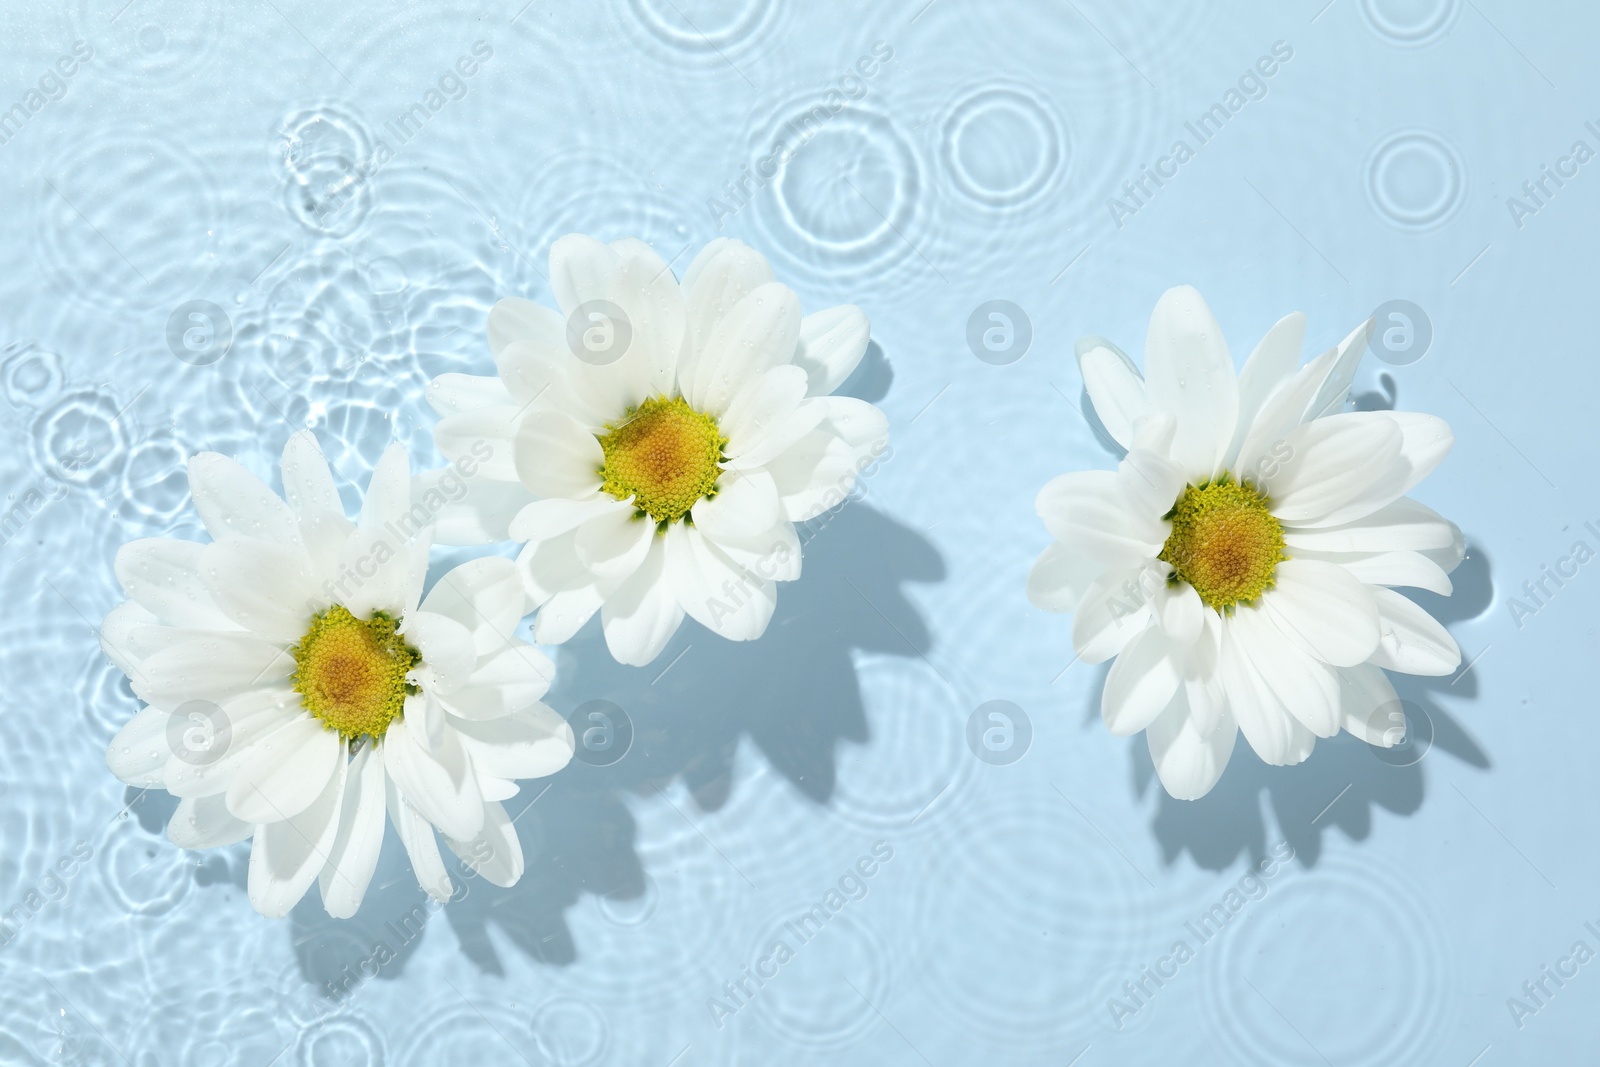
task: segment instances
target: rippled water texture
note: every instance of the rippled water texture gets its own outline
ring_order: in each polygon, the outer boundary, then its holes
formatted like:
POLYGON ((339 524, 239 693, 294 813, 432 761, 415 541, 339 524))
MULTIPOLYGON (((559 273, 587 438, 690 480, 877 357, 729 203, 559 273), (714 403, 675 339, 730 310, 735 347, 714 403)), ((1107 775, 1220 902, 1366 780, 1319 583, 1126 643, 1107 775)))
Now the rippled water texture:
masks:
POLYGON ((618 0, 460 5, 148 0, 17 0, 0 12, 0 596, 0 1064, 220 1065, 1228 1064, 1451 1067, 1590 1062, 1600 995, 1592 670, 1600 563, 1600 505, 1592 449, 1600 77, 1589 53, 1599 22, 1585 5, 1446 0, 801 3, 790 0, 618 0), (111 565, 118 545, 141 536, 201 537, 182 469, 189 455, 217 449, 268 477, 290 432, 314 429, 348 495, 392 439, 436 466, 425 383, 442 371, 490 372, 484 317, 504 294, 549 301, 549 246, 571 231, 644 238, 680 271, 707 240, 733 235, 760 249, 809 310, 855 302, 871 315, 875 345, 845 390, 885 408, 894 448, 848 504, 806 530, 805 567, 760 643, 734 646, 688 623, 651 668, 617 667, 592 624, 559 651, 551 705, 608 741, 510 802, 529 864, 511 891, 474 883, 448 907, 427 904, 393 838, 358 918, 329 920, 313 893, 284 923, 259 919, 245 899, 247 846, 186 854, 163 836, 173 799, 124 789, 105 771, 104 748, 138 703, 96 646, 95 627, 119 598, 111 565), (1471 547, 1452 599, 1423 596, 1471 661, 1458 676, 1401 682, 1412 742, 1379 756, 1347 738, 1323 743, 1305 767, 1267 769, 1241 744, 1217 790, 1192 805, 1163 796, 1141 741, 1109 737, 1098 720, 1104 669, 1073 662, 1069 620, 1030 608, 1023 580, 1046 540, 1032 498, 1053 474, 1116 461, 1084 401, 1072 341, 1103 334, 1137 356, 1156 296, 1185 281, 1207 294, 1240 360, 1279 315, 1304 309, 1315 352, 1381 308, 1380 338, 1356 378, 1355 406, 1435 411, 1455 428, 1456 450, 1419 496, 1461 523, 1471 547))

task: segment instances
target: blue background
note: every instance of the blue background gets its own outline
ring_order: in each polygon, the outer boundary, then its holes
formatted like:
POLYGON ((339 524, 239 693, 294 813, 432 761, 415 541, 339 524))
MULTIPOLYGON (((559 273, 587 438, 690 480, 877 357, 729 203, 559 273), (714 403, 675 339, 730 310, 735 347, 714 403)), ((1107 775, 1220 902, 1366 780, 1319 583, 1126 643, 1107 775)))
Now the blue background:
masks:
POLYGON ((0 150, 0 487, 9 510, 0 568, 0 907, 19 921, 0 953, 0 1061, 80 1064, 1238 1064, 1548 1064, 1592 1057, 1600 962, 1532 1000, 1521 989, 1584 943, 1600 952, 1593 685, 1596 561, 1520 619, 1509 601, 1600 526, 1593 470, 1596 161, 1531 200, 1519 190, 1583 141, 1600 150, 1594 14, 1581 4, 1485 0, 808 4, 772 0, 483 3, 457 13, 297 0, 18 0, 1 14, 0 108, 24 104, 0 150), (286 923, 257 918, 243 893, 247 847, 184 854, 161 836, 171 800, 125 790, 104 768, 105 745, 138 706, 93 631, 118 598, 111 560, 133 537, 202 535, 187 501, 184 458, 213 448, 272 478, 286 436, 313 427, 347 486, 347 505, 391 438, 435 466, 424 383, 444 370, 489 373, 484 315, 500 295, 548 300, 548 246, 567 231, 646 238, 681 271, 706 240, 732 234, 764 252, 810 310, 853 301, 871 315, 875 347, 846 390, 882 405, 894 445, 851 503, 809 531, 804 568, 759 644, 721 643, 690 622, 651 668, 616 667, 592 626, 558 653, 557 710, 608 698, 627 716, 633 744, 610 766, 574 765, 512 801, 529 868, 512 891, 474 883, 448 908, 426 908, 393 835, 361 915, 335 923, 311 896, 286 923), (1432 342, 1363 361, 1356 403, 1436 412, 1455 428, 1456 449, 1415 495, 1459 522, 1471 544, 1452 599, 1427 598, 1473 665, 1452 678, 1400 680, 1415 742, 1385 759, 1341 736, 1298 768, 1266 769, 1242 744, 1214 794, 1190 805, 1163 797, 1141 740, 1111 738, 1097 720, 1103 670, 1072 663, 1068 619, 1032 609, 1023 580, 1046 538, 1031 501, 1051 475, 1115 462, 1085 410, 1072 341, 1100 333, 1137 355, 1157 296, 1180 282, 1202 289, 1241 359, 1275 319, 1300 308, 1319 352, 1388 300, 1411 301, 1432 342), (968 345, 969 318, 991 299, 1018 304, 1032 335, 996 366, 968 345), (810 941, 787 929, 881 843, 893 853, 810 941), (1203 146, 1184 125, 1221 102, 1277 43, 1290 52, 1203 146), (967 739, 976 708, 1012 701, 1010 764, 967 739), (781 938, 793 954, 749 999, 724 991, 781 938), (1183 138, 1194 156, 1132 202, 1122 190, 1183 138), (194 300, 221 308, 227 332, 182 336, 194 300), (46 78, 78 40, 93 50, 69 80, 46 78), (445 78, 478 41, 492 53, 470 78, 445 78), (1220 903, 1228 921, 1204 942, 1188 925, 1220 903), (419 101, 427 118, 402 139, 388 123, 419 101))

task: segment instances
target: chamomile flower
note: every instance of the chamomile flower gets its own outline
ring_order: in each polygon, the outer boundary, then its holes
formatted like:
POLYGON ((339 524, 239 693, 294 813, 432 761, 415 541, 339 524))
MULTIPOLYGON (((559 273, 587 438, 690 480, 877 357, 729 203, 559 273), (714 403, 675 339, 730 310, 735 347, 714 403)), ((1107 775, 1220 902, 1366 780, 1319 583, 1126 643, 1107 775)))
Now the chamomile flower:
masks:
POLYGON ((1460 649, 1445 629, 1396 586, 1451 593, 1449 573, 1464 556, 1464 541, 1455 525, 1406 495, 1441 461, 1454 440, 1443 420, 1420 413, 1342 410, 1371 322, 1313 361, 1298 367, 1306 319, 1296 312, 1274 325, 1237 375, 1217 322, 1196 290, 1181 286, 1161 296, 1146 338, 1144 376, 1110 343, 1088 338, 1077 347, 1085 385, 1102 423, 1127 453, 1116 471, 1084 471, 1056 477, 1038 495, 1037 510, 1055 540, 1029 574, 1028 595, 1042 609, 1074 613, 1072 636, 1079 659, 1095 664, 1114 658, 1101 699, 1104 722, 1115 735, 1145 732, 1158 776, 1174 798, 1197 799, 1215 786, 1240 733, 1268 764, 1295 764, 1309 756, 1316 739, 1346 730, 1373 745, 1390 746, 1404 738, 1396 693, 1383 671, 1439 676, 1457 668, 1460 649))
POLYGON ((442 416, 435 439, 447 458, 464 460, 475 443, 491 443, 470 492, 440 520, 440 540, 478 544, 508 537, 526 543, 517 562, 538 613, 533 634, 540 643, 563 643, 599 611, 606 643, 618 661, 639 666, 655 659, 686 615, 730 640, 750 640, 762 635, 776 607, 776 583, 799 578, 801 559, 795 524, 840 503, 887 442, 887 423, 879 409, 861 400, 831 395, 858 364, 868 344, 868 321, 859 308, 844 305, 802 317, 797 294, 775 280, 766 259, 739 242, 720 238, 703 249, 679 280, 655 252, 637 239, 606 243, 573 234, 554 243, 548 272, 559 310, 516 298, 503 299, 490 313, 487 338, 499 372, 494 378, 447 373, 430 384, 429 399, 442 416))
POLYGON ((110 612, 101 630, 102 646, 147 704, 112 741, 107 758, 111 770, 130 786, 165 789, 181 799, 167 832, 184 849, 212 848, 252 838, 247 895, 261 914, 281 918, 318 882, 326 911, 341 918, 356 913, 375 869, 388 818, 395 826, 423 889, 440 901, 454 891, 434 833, 488 881, 505 887, 521 877, 524 856, 502 802, 516 793, 515 779, 549 775, 567 763, 574 749, 571 728, 540 701, 554 672, 546 656, 511 635, 526 610, 526 596, 511 560, 477 559, 446 573, 423 598, 433 516, 412 498, 404 449, 391 445, 374 470, 358 523, 347 519, 326 461, 311 433, 291 437, 281 463, 286 502, 237 462, 214 453, 201 453, 188 464, 191 495, 212 543, 157 538, 130 542, 118 552, 115 571, 129 599, 110 612))

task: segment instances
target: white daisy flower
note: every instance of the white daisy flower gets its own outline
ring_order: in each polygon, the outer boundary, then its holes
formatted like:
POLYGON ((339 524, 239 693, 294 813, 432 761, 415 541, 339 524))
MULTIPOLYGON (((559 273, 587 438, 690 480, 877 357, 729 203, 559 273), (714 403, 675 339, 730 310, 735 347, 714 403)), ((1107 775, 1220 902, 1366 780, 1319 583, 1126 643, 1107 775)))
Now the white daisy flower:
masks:
POLYGON ((1197 291, 1185 286, 1164 293, 1152 316, 1146 341, 1144 377, 1112 344, 1093 338, 1079 342, 1079 363, 1090 398, 1107 431, 1129 451, 1117 470, 1060 475, 1040 492, 1036 509, 1055 539, 1029 574, 1029 599, 1044 609, 1074 613, 1073 642, 1080 660, 1094 664, 1116 657, 1104 684, 1103 721, 1118 736, 1145 731, 1158 776, 1171 796, 1189 800, 1206 794, 1221 776, 1239 731, 1265 762, 1282 766, 1307 759, 1316 740, 1344 729, 1373 745, 1390 746, 1404 738, 1396 693, 1383 671, 1440 676, 1457 668, 1460 649, 1442 625, 1392 587, 1416 587, 1447 595, 1465 544, 1455 524, 1405 495, 1439 463, 1454 441, 1447 424, 1434 416, 1400 412, 1342 412, 1371 323, 1365 323, 1335 348, 1297 369, 1306 320, 1296 312, 1274 325, 1237 375, 1219 327, 1197 291))
POLYGON ((830 395, 858 365, 868 343, 869 323, 860 308, 842 305, 802 318, 797 294, 775 280, 766 259, 736 240, 716 239, 694 259, 680 282, 652 249, 636 239, 609 244, 574 234, 554 243, 549 277, 560 311, 514 297, 497 303, 488 319, 488 338, 499 376, 442 375, 430 385, 429 400, 442 416, 435 439, 447 458, 469 462, 473 445, 487 440, 492 450, 464 500, 440 518, 440 541, 473 544, 509 538, 526 542, 517 562, 538 613, 533 636, 541 645, 565 642, 598 610, 609 650, 622 663, 643 666, 659 654, 686 614, 725 638, 748 641, 762 635, 775 609, 776 583, 800 577, 800 548, 794 525, 837 505, 887 444, 887 420, 871 403, 830 395))
POLYGON ((384 453, 373 473, 358 523, 347 520, 331 472, 312 434, 302 431, 288 441, 281 463, 286 502, 235 461, 214 453, 199 454, 189 464, 190 493, 213 542, 149 539, 128 543, 118 553, 115 572, 129 598, 107 615, 101 645, 147 704, 115 738, 106 756, 111 770, 129 786, 165 789, 181 799, 167 833, 183 849, 212 848, 252 837, 247 893, 257 912, 283 917, 317 880, 327 912, 339 918, 356 913, 376 866, 388 814, 424 890, 441 902, 454 892, 434 834, 490 882, 506 887, 521 877, 524 857, 501 802, 516 793, 514 779, 546 776, 566 765, 574 748, 571 727, 540 701, 554 672, 546 656, 511 635, 526 610, 526 596, 511 560, 484 557, 453 569, 422 599, 433 521, 425 505, 412 503, 407 458, 399 444, 384 453))

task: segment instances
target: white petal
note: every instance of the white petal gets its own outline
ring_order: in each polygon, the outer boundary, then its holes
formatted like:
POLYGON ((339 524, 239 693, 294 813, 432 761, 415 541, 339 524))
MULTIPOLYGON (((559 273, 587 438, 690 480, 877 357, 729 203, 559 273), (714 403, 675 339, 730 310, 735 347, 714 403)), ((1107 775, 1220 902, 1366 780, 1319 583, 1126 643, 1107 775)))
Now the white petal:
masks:
POLYGON ((356 914, 375 871, 385 831, 385 779, 382 753, 370 742, 357 753, 348 766, 338 827, 328 860, 319 873, 319 886, 325 909, 334 918, 348 918, 356 914))
POLYGON ((471 412, 481 408, 514 405, 514 399, 509 391, 497 376, 480 376, 448 371, 430 380, 425 392, 428 403, 440 416, 451 416, 471 412))
POLYGON ((449 617, 469 630, 476 656, 488 655, 502 649, 526 612, 527 597, 514 562, 506 558, 490 556, 472 560, 450 570, 440 578, 422 602, 421 610, 449 617))
POLYGON ((640 397, 670 392, 688 340, 688 326, 684 294, 666 262, 644 242, 631 238, 613 243, 611 247, 620 259, 616 301, 630 321, 631 339, 624 357, 630 375, 644 385, 640 397))
POLYGON ((869 402, 851 397, 830 397, 812 398, 808 404, 822 407, 826 412, 826 423, 858 455, 880 456, 888 441, 888 419, 881 410, 869 402))
POLYGON ((548 658, 531 645, 516 641, 483 659, 464 687, 441 698, 446 710, 462 718, 481 720, 496 718, 536 704, 547 691, 554 674, 554 668, 548 658))
POLYGON ((1239 615, 1256 609, 1240 608, 1233 618, 1224 620, 1219 662, 1219 670, 1231 713, 1249 744, 1263 761, 1271 765, 1285 765, 1293 762, 1294 737, 1293 728, 1298 725, 1273 691, 1260 676, 1246 647, 1248 639, 1235 624, 1239 615))
POLYGON ((339 575, 333 586, 340 602, 358 619, 368 619, 374 612, 382 611, 399 618, 420 592, 423 575, 418 569, 419 560, 424 568, 432 531, 425 529, 420 540, 407 529, 372 529, 362 526, 352 534, 341 550, 339 575))
POLYGON ((251 903, 261 915, 271 918, 282 918, 302 898, 327 861, 339 827, 345 780, 345 767, 342 759, 336 772, 330 775, 319 795, 292 819, 258 826, 252 846, 248 878, 248 893, 251 903))
POLYGON ((541 703, 535 703, 503 716, 489 720, 464 721, 457 724, 461 742, 476 772, 504 779, 523 779, 543 777, 552 774, 566 766, 574 752, 575 742, 571 727, 551 709, 541 703))
POLYGON ((1383 586, 1405 586, 1425 589, 1446 597, 1452 593, 1452 584, 1445 570, 1438 563, 1419 552, 1407 550, 1377 553, 1332 553, 1298 548, 1294 554, 1296 558, 1313 559, 1342 566, 1365 584, 1383 586))
POLYGON ((1169 794, 1178 800, 1195 800, 1207 794, 1219 779, 1231 756, 1238 730, 1232 719, 1226 719, 1209 733, 1201 732, 1180 694, 1145 732, 1158 777, 1169 794))
POLYGON ((520 878, 524 869, 523 853, 512 823, 500 803, 486 803, 483 829, 470 841, 460 842, 446 836, 446 844, 472 871, 494 885, 504 888, 514 885, 520 878))
POLYGON ((1341 708, 1344 729, 1367 743, 1380 747, 1392 747, 1405 741, 1406 727, 1403 707, 1392 684, 1382 670, 1370 663, 1337 670, 1341 692, 1341 708))
POLYGON ((1258 676, 1276 695, 1278 702, 1318 737, 1331 737, 1339 731, 1341 724, 1338 685, 1333 669, 1325 666, 1281 633, 1275 624, 1255 608, 1239 607, 1231 618, 1231 633, 1258 676))
POLYGON ((1260 341, 1247 360, 1239 378, 1239 400, 1238 425, 1227 460, 1231 460, 1237 453, 1245 436, 1268 397, 1279 385, 1289 380, 1298 365, 1306 327, 1306 317, 1301 312, 1294 312, 1279 320, 1260 341))
POLYGON ((799 522, 816 516, 840 504, 846 499, 858 476, 857 458, 852 448, 823 425, 805 434, 791 447, 768 463, 766 468, 777 486, 784 514, 790 521, 799 522))
POLYGON ((115 573, 126 594, 166 625, 199 629, 233 630, 238 626, 215 605, 201 577, 201 554, 206 546, 195 542, 153 538, 136 540, 125 544, 118 550, 115 561, 115 573))
POLYGON ((252 748, 225 795, 228 809, 235 817, 254 824, 274 823, 293 818, 311 807, 334 777, 342 775, 344 748, 338 736, 309 714, 302 719, 278 730, 252 748))
POLYGON ((445 868, 432 827, 399 792, 393 779, 386 778, 386 807, 409 858, 420 887, 434 900, 441 903, 450 899, 454 892, 454 887, 445 868))
POLYGON ((1186 583, 1161 583, 1152 592, 1152 606, 1162 629, 1179 647, 1186 648, 1198 639, 1204 626, 1204 618, 1207 610, 1194 588, 1186 583))
POLYGON ((215 540, 229 535, 251 537, 283 544, 295 544, 298 540, 297 523, 291 509, 258 478, 237 462, 220 454, 207 452, 190 459, 188 469, 191 494, 197 513, 215 540))
POLYGON ((528 542, 541 542, 572 531, 588 519, 614 510, 620 501, 598 489, 585 497, 574 499, 558 497, 533 501, 519 510, 509 527, 510 539, 528 542))
POLYGON ((565 344, 565 317, 554 309, 523 298, 509 297, 500 300, 491 308, 487 321, 487 336, 491 354, 498 364, 502 353, 508 346, 518 342, 533 342, 551 346, 565 344))
POLYGON ((138 663, 155 651, 193 636, 193 632, 160 626, 156 617, 134 600, 125 600, 108 612, 98 631, 100 646, 113 663, 130 676, 136 672, 138 663))
POLYGON ((148 702, 171 709, 191 699, 206 699, 219 702, 252 689, 266 688, 289 677, 294 668, 294 660, 283 648, 241 631, 206 633, 157 652, 145 659, 131 682, 136 694, 148 702))
POLYGON ((577 558, 574 547, 574 534, 568 534, 537 545, 529 543, 517 557, 518 567, 531 601, 540 607, 534 630, 535 640, 542 644, 558 644, 570 638, 599 608, 602 598, 593 578, 577 558))
POLYGON ((706 245, 683 274, 682 287, 685 294, 690 343, 679 369, 679 383, 686 383, 692 378, 697 362, 716 326, 745 296, 773 280, 771 268, 761 255, 738 240, 719 238, 706 245))
POLYGON ((589 498, 601 484, 600 471, 604 463, 604 453, 596 437, 571 418, 558 412, 535 412, 529 414, 521 425, 515 442, 518 477, 527 488, 543 497, 589 498))
POLYGON ((232 536, 205 547, 200 557, 201 572, 213 600, 235 623, 271 640, 291 645, 304 636, 313 615, 326 609, 333 599, 319 584, 323 578, 337 575, 319 575, 302 549, 232 536))
POLYGON ((252 825, 236 818, 227 810, 224 798, 219 795, 181 799, 168 824, 167 835, 170 841, 181 849, 201 850, 225 846, 249 838, 255 829, 252 825))
POLYGON ((108 748, 106 758, 108 767, 115 776, 126 784, 140 788, 160 787, 163 779, 163 770, 172 753, 166 734, 171 713, 155 707, 148 706, 141 709, 117 734, 108 748))
POLYGON ((1131 641, 1116 658, 1106 678, 1102 698, 1102 717, 1109 731, 1114 735, 1127 736, 1137 733, 1149 726, 1168 705, 1179 688, 1182 678, 1177 649, 1160 627, 1148 627, 1131 641))
POLYGON ((572 353, 563 334, 555 340, 547 342, 519 341, 510 344, 499 352, 496 359, 500 379, 511 396, 515 411, 524 412, 533 406, 563 411, 587 425, 599 425, 616 413, 594 407, 585 391, 578 387, 575 380, 587 369, 572 353))
POLYGON ((502 802, 518 795, 520 791, 518 784, 512 781, 485 776, 480 779, 480 788, 486 803, 486 821, 488 817, 487 805, 491 803, 502 802))
POLYGON ((378 530, 402 524, 410 507, 410 476, 409 461, 403 446, 396 442, 389 445, 380 457, 371 475, 361 510, 359 525, 367 530, 378 530))
POLYGON ((793 524, 784 519, 779 519, 771 527, 753 536, 736 539, 720 536, 711 539, 740 571, 750 571, 776 582, 794 581, 800 577, 802 556, 798 535, 793 524))
POLYGON ((657 535, 657 524, 629 504, 617 501, 614 507, 599 515, 584 521, 575 531, 573 546, 579 560, 600 582, 622 582, 639 568, 657 535))
POLYGON ((1106 568, 1085 556, 1070 551, 1058 543, 1052 543, 1037 559, 1030 570, 1027 583, 1027 594, 1031 603, 1043 610, 1061 613, 1069 613, 1075 610, 1091 584, 1106 568))
POLYGON ((764 632, 774 612, 777 594, 774 582, 752 571, 742 569, 696 529, 678 523, 667 533, 665 564, 666 576, 678 603, 686 613, 712 631, 732 640, 754 640, 764 632))
POLYGON ((1284 440, 1289 455, 1269 477, 1260 477, 1255 484, 1270 496, 1273 515, 1286 524, 1301 524, 1322 520, 1368 491, 1399 456, 1403 438, 1397 424, 1384 412, 1355 412, 1323 418, 1293 429, 1284 440))
POLYGON ((1436 676, 1450 674, 1459 667, 1461 656, 1457 643, 1444 627, 1415 602, 1389 589, 1372 589, 1380 617, 1380 643, 1369 659, 1373 665, 1406 674, 1436 676))
POLYGON ((384 760, 386 770, 410 805, 423 817, 447 835, 469 840, 479 832, 483 815, 481 794, 457 732, 453 727, 444 730, 432 753, 424 748, 409 717, 391 724, 384 738, 384 760))
MULTIPOLYGON (((746 381, 732 399, 718 425, 729 441, 726 451, 730 459, 739 459, 763 443, 767 435, 780 426, 799 408, 806 395, 806 378, 803 369, 790 365, 782 365, 770 369, 746 381)), ((812 425, 822 417, 822 406, 812 405, 809 410, 815 413, 812 425)))
MULTIPOLYGON (((1449 544, 1420 550, 1421 554, 1440 567, 1447 575, 1453 573, 1466 557, 1466 543, 1461 530, 1452 523, 1447 523, 1451 532, 1451 540, 1449 544)), ((1405 503, 1409 501, 1401 501, 1396 503, 1405 503)))
POLYGON ((1396 500, 1415 486, 1440 463, 1453 444, 1453 435, 1445 422, 1434 416, 1408 412, 1377 412, 1397 426, 1401 434, 1400 453, 1364 491, 1317 521, 1317 525, 1333 526, 1363 518, 1396 500))
POLYGON ((696 409, 721 418, 734 396, 746 383, 771 368, 791 361, 799 340, 800 304, 795 292, 778 283, 769 283, 748 294, 717 323, 708 339, 699 347, 692 378, 685 385, 684 396, 696 409))
POLYGON ((463 685, 476 667, 478 653, 472 630, 449 616, 420 610, 407 614, 400 631, 422 656, 422 662, 417 672, 424 677, 424 688, 436 693, 449 693, 463 685))
POLYGON ((1217 472, 1232 442, 1238 413, 1238 388, 1234 368, 1219 325, 1198 292, 1190 286, 1180 286, 1163 293, 1152 315, 1145 347, 1145 371, 1148 396, 1152 408, 1173 414, 1178 421, 1171 457, 1193 479, 1209 478, 1217 472))
POLYGON ((1081 661, 1090 664, 1099 663, 1119 654, 1132 639, 1153 623, 1153 614, 1149 596, 1143 592, 1140 583, 1146 572, 1141 567, 1107 571, 1092 583, 1075 611, 1072 629, 1073 644, 1081 661))
POLYGON ((1324 417, 1342 409, 1347 399, 1360 358, 1366 349, 1369 336, 1375 325, 1375 320, 1369 319, 1359 325, 1329 353, 1332 359, 1303 416, 1306 421, 1324 417))
POLYGON ((694 524, 704 535, 716 540, 726 539, 736 541, 757 537, 773 527, 781 518, 781 504, 776 482, 767 471, 757 470, 748 472, 726 472, 719 478, 716 495, 698 501, 690 511, 694 524))
POLYGON ((1295 427, 1316 417, 1340 409, 1345 399, 1370 326, 1370 319, 1336 347, 1317 357, 1271 391, 1244 435, 1234 468, 1247 475, 1258 470, 1295 427))
POLYGON ((1135 525, 1138 530, 1164 538, 1170 531, 1168 527, 1154 525, 1172 509, 1186 485, 1182 470, 1178 465, 1152 451, 1133 447, 1119 465, 1116 483, 1127 506, 1145 521, 1135 525))
POLYGON ((1434 550, 1452 546, 1459 538, 1459 530, 1449 521, 1431 509, 1409 498, 1402 498, 1363 518, 1343 525, 1316 528, 1294 527, 1285 530, 1285 543, 1290 550, 1303 549, 1332 552, 1359 552, 1370 553, 1401 550, 1434 550))
POLYGON ((1378 645, 1378 611, 1370 590, 1341 567, 1312 560, 1289 559, 1280 563, 1276 570, 1276 584, 1261 597, 1261 608, 1284 634, 1322 662, 1335 666, 1349 666, 1366 660, 1378 645))
POLYGON ((434 428, 434 439, 439 451, 452 462, 472 461, 477 464, 477 474, 482 479, 515 483, 519 481, 516 463, 516 442, 524 411, 518 406, 506 405, 481 408, 464 413, 443 416, 434 428))
POLYGON ((1114 568, 1133 567, 1157 557, 1170 529, 1161 520, 1148 514, 1136 514, 1116 472, 1088 470, 1059 475, 1044 486, 1036 498, 1036 510, 1050 532, 1067 550, 1114 568))
POLYGON ((1097 415, 1111 437, 1126 449, 1132 446, 1134 422, 1151 411, 1145 382, 1129 358, 1116 346, 1099 338, 1088 337, 1079 340, 1076 345, 1076 356, 1084 384, 1097 415))
POLYGON ((172 795, 182 798, 224 794, 251 760, 254 746, 306 717, 297 692, 285 685, 241 695, 219 707, 203 702, 196 708, 181 705, 173 715, 179 720, 169 724, 169 739, 182 748, 166 764, 161 785, 172 795))
POLYGON ((549 258, 549 281, 561 311, 563 322, 583 304, 598 300, 615 300, 615 287, 620 261, 616 253, 603 243, 587 235, 569 234, 553 242, 549 258))
POLYGON ((829 395, 843 383, 859 364, 869 344, 870 328, 868 318, 860 308, 853 305, 840 305, 806 316, 801 320, 799 344, 793 363, 805 371, 807 378, 806 396, 829 395))
POLYGON ((1199 736, 1207 736, 1220 727, 1228 713, 1228 702, 1219 669, 1223 622, 1216 610, 1207 608, 1202 613, 1202 630, 1197 640, 1188 646, 1185 653, 1183 686, 1188 702, 1189 714, 1199 736))
MULTIPOLYGON (((724 465, 724 469, 745 471, 767 467, 793 449, 820 426, 827 432, 838 433, 838 425, 831 416, 839 414, 838 402, 853 399, 841 397, 821 397, 804 400, 781 419, 756 436, 748 448, 740 449, 737 455, 732 454, 732 444, 724 465)), ((887 444, 887 418, 881 420, 885 436, 870 445, 853 444, 844 434, 836 438, 850 450, 853 459, 859 460, 868 452, 881 452, 887 444)), ((845 478, 847 487, 854 484, 855 476, 866 464, 862 464, 845 478)))
POLYGON ((602 624, 607 646, 618 662, 634 666, 644 666, 657 656, 681 623, 684 613, 667 578, 668 543, 686 527, 675 523, 664 538, 652 536, 648 554, 633 575, 605 600, 602 610, 602 624))
POLYGON ((435 545, 484 545, 511 539, 508 527, 520 510, 533 500, 533 495, 513 476, 508 480, 496 480, 482 475, 453 481, 455 471, 448 467, 441 470, 423 472, 413 479, 413 498, 427 502, 431 493, 443 497, 443 501, 432 514, 435 545))
POLYGON ((300 431, 289 437, 280 463, 286 500, 297 516, 300 538, 315 570, 331 571, 337 562, 339 549, 353 527, 345 514, 342 502, 325 458, 314 436, 308 431, 300 431))
POLYGON ((1135 450, 1149 452, 1164 458, 1169 457, 1176 434, 1177 424, 1176 417, 1167 412, 1153 411, 1134 419, 1130 451, 1135 450))

